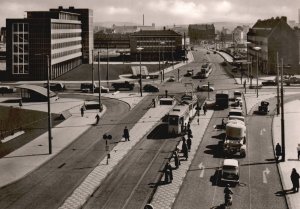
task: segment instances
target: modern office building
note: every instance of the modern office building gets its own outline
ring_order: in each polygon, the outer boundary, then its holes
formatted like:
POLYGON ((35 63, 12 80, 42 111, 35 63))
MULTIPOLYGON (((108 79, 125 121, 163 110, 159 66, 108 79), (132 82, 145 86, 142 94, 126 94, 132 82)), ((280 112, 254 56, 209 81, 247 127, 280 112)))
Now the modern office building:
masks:
POLYGON ((49 68, 50 79, 54 79, 80 65, 84 61, 89 62, 90 56, 88 50, 92 49, 90 38, 83 37, 83 29, 87 33, 86 25, 87 23, 82 16, 87 16, 88 13, 84 14, 66 11, 60 8, 47 11, 31 11, 27 12, 27 18, 21 19, 6 19, 7 37, 7 69, 5 73, 5 80, 47 80, 47 71, 49 68))
POLYGON ((141 52, 142 58, 143 60, 147 60, 151 61, 160 59, 163 60, 182 60, 184 54, 184 50, 182 47, 182 35, 172 30, 167 30, 153 30, 141 31, 134 33, 130 35, 130 53, 133 58, 137 58, 140 52, 136 49, 139 47, 143 48, 141 52))
POLYGON ((298 69, 299 65, 299 42, 295 32, 287 23, 287 18, 285 17, 278 18, 274 18, 263 20, 258 20, 254 25, 249 31, 247 35, 248 46, 247 48, 248 54, 253 60, 254 67, 255 69, 258 63, 254 63, 258 59, 259 70, 267 74, 276 74, 277 53, 280 59, 283 59, 284 67, 288 69, 298 69))

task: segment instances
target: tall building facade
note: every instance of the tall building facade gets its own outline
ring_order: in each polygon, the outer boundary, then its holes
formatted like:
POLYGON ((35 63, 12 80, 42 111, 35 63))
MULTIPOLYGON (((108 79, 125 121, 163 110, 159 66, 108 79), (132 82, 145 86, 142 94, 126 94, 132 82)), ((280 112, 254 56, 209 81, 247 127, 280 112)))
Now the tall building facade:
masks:
POLYGON ((258 65, 260 70, 268 74, 276 74, 277 58, 278 53, 279 59, 283 59, 284 67, 289 68, 298 69, 299 65, 299 42, 295 32, 287 23, 287 17, 277 17, 264 20, 258 20, 254 25, 249 31, 247 35, 247 41, 249 42, 247 50, 248 54, 252 58, 254 65, 254 69, 258 65), (254 63, 257 60, 258 60, 258 63, 254 63))
MULTIPOLYGON (((84 56, 84 49, 83 26, 85 22, 82 21, 79 13, 75 13, 61 10, 52 10, 48 11, 31 11, 27 12, 27 18, 21 19, 6 19, 7 37, 7 69, 5 75, 5 80, 47 80, 47 71, 49 68, 50 79, 54 79, 80 65, 85 58, 88 59, 90 55, 84 56)), ((90 43, 87 43, 89 50, 90 48, 90 43)))

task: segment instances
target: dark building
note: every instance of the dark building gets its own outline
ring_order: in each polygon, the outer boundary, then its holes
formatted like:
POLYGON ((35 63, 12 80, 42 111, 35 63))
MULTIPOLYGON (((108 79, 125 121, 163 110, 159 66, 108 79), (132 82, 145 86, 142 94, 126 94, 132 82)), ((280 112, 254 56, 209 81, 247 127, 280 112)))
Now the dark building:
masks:
POLYGON ((182 60, 182 56, 184 56, 184 51, 182 47, 182 35, 172 30, 148 30, 146 31, 141 31, 134 33, 130 35, 130 48, 131 56, 137 60, 140 52, 136 49, 139 47, 143 48, 141 52, 142 59, 151 61, 160 59, 165 61, 174 59, 175 60, 182 60))
POLYGON ((263 20, 258 20, 254 25, 249 31, 247 35, 247 39, 249 43, 247 48, 248 54, 253 61, 254 67, 255 69, 257 65, 256 61, 258 57, 259 70, 263 71, 265 73, 270 74, 275 74, 276 72, 277 52, 280 60, 283 59, 284 65, 287 68, 298 69, 299 63, 299 42, 296 35, 295 31, 287 24, 287 18, 285 17, 278 18, 274 18, 263 20))
POLYGON ((188 34, 190 38, 191 43, 198 43, 202 41, 214 41, 215 39, 216 34, 215 33, 215 28, 213 24, 190 24, 188 28, 188 34))
MULTIPOLYGON (((83 50, 90 49, 90 45, 89 38, 85 40, 82 36, 83 34, 83 21, 80 19, 82 14, 53 9, 49 11, 33 11, 27 12, 27 18, 21 19, 6 19, 7 37, 7 69, 5 73, 5 80, 46 80, 48 67, 50 74, 50 79, 54 79, 80 65, 84 59, 83 54, 83 50), (83 49, 83 45, 87 45, 85 49, 83 49)), ((85 60, 89 59, 89 52, 86 51, 87 57, 86 55, 85 60)))
POLYGON ((130 35, 128 34, 106 34, 102 32, 99 32, 94 35, 94 48, 96 49, 105 48, 124 49, 129 49, 130 47, 130 35))

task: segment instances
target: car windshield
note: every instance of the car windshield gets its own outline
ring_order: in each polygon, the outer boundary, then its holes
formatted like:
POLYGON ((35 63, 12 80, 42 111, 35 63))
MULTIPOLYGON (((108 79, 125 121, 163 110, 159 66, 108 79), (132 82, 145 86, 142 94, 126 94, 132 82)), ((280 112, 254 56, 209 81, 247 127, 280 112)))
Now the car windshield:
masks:
POLYGON ((237 168, 235 166, 225 165, 224 165, 222 169, 224 172, 229 173, 237 174, 238 172, 237 168))

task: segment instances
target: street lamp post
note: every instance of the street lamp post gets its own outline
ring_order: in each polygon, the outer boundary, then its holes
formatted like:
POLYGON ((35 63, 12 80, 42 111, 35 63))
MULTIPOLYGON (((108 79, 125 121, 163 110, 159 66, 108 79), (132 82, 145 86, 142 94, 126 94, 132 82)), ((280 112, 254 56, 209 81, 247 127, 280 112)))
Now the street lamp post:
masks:
POLYGON ((52 132, 51 130, 52 126, 51 117, 50 100, 50 81, 49 83, 50 77, 50 60, 49 55, 45 54, 36 54, 36 56, 46 56, 47 62, 47 105, 48 111, 47 115, 48 123, 48 138, 49 150, 49 154, 52 154, 52 132))
POLYGON ((256 68, 256 72, 257 76, 256 74, 256 79, 257 83, 256 86, 257 98, 258 96, 258 66, 259 68, 258 61, 258 53, 261 49, 262 48, 257 46, 252 48, 255 50, 256 50, 257 59, 257 63, 255 64, 257 64, 256 68))
POLYGON ((94 50, 92 50, 92 93, 94 93, 94 50))
POLYGON ((107 42, 107 72, 106 77, 107 83, 107 87, 109 87, 109 80, 108 82, 109 78, 109 55, 108 48, 109 50, 109 45, 107 42))
POLYGON ((99 90, 98 103, 99 101, 99 112, 101 112, 101 87, 100 82, 101 78, 100 69, 100 53, 98 50, 98 76, 99 90))
POLYGON ((281 59, 281 89, 281 140, 282 152, 282 156, 281 161, 284 162, 285 162, 285 130, 284 113, 284 103, 283 80, 283 59, 281 59))
MULTIPOLYGON (((162 79, 164 82, 164 49, 163 47, 162 58, 163 67, 162 72, 162 79)), ((160 45, 164 45, 165 43, 166 42, 162 41, 161 40, 160 45)))
POLYGON ((141 62, 141 51, 144 49, 142 47, 138 47, 137 50, 139 51, 140 55, 140 92, 142 98, 142 77, 141 62))

